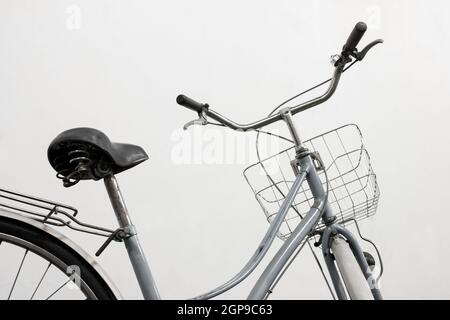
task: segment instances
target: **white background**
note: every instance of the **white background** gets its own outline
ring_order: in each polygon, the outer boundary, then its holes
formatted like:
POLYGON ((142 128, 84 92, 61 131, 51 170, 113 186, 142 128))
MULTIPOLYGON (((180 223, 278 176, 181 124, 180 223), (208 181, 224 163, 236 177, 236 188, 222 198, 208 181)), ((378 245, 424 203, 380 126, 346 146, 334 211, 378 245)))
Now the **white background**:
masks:
MULTIPOLYGON (((449 141, 449 65, 448 60, 450 29, 448 1, 234 1, 34 1, 0 0, 0 114, 1 186, 70 204, 80 209, 81 219, 114 227, 115 220, 101 182, 82 182, 70 189, 64 189, 45 158, 48 144, 62 130, 78 126, 91 126, 104 131, 112 140, 140 144, 149 154, 150 160, 118 177, 163 298, 187 298, 201 293, 226 280, 239 270, 256 248, 267 227, 266 219, 241 174, 247 163, 204 165, 174 163, 171 154, 174 146, 173 133, 194 117, 193 113, 176 105, 175 98, 180 92, 211 104, 218 111, 239 122, 246 123, 262 118, 279 102, 329 77, 332 69, 328 61, 330 54, 338 53, 354 24, 362 19, 370 26, 361 44, 382 37, 386 43, 373 49, 362 63, 356 65, 344 75, 336 94, 325 104, 295 117, 304 138, 349 122, 360 124, 378 177, 382 195, 377 216, 362 223, 363 231, 377 243, 384 257, 385 269, 382 285, 385 299, 450 298, 448 266, 450 262, 448 222, 449 141), (72 5, 80 9, 80 24, 74 23, 72 5)), ((330 297, 309 251, 305 250, 276 289, 273 298, 326 299, 330 297)), ((115 243, 99 258, 126 298, 141 298, 122 245, 115 243)), ((267 260, 238 288, 226 294, 223 298, 245 298, 267 260)), ((74 234, 73 238, 81 243, 92 253, 103 240, 74 234)), ((277 239, 274 249, 282 242, 277 239)))

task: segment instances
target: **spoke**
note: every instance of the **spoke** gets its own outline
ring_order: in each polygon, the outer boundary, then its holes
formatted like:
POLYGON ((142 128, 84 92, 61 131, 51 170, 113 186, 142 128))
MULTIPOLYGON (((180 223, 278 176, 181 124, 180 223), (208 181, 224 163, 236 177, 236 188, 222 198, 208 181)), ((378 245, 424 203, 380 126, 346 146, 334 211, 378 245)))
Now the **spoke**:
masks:
POLYGON ((69 280, 68 280, 54 291, 51 295, 50 293, 50 297, 49 295, 45 300, 48 300, 60 290, 70 282, 73 280, 69 278, 69 280))
POLYGON ((16 284, 18 278, 24 262, 28 252, 28 249, 26 249, 26 250, 23 257, 18 270, 15 277, 12 287, 8 296, 8 299, 9 301, 12 294, 16 284))
POLYGON ((34 291, 30 299, 31 300, 33 299, 37 291, 41 284, 49 269, 52 264, 53 263, 49 263, 41 278, 34 291))

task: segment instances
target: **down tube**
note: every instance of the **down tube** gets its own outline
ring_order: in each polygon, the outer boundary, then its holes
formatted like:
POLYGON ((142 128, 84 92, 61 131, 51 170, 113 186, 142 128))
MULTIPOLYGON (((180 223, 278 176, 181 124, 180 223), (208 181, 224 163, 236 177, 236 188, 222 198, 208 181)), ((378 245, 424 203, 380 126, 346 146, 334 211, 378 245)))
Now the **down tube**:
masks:
POLYGON ((260 300, 264 298, 278 275, 296 249, 301 245, 301 243, 308 235, 320 219, 321 213, 320 205, 314 205, 307 214, 301 221, 292 234, 284 243, 265 270, 250 293, 247 299, 254 300, 260 300))
POLYGON ((206 293, 192 299, 199 300, 210 299, 232 288, 241 282, 251 274, 264 257, 271 246, 278 230, 282 224, 286 215, 302 184, 306 177, 306 172, 304 169, 296 178, 291 188, 286 196, 286 200, 284 201, 275 217, 270 224, 270 226, 257 248, 254 254, 240 272, 231 279, 222 285, 206 293))

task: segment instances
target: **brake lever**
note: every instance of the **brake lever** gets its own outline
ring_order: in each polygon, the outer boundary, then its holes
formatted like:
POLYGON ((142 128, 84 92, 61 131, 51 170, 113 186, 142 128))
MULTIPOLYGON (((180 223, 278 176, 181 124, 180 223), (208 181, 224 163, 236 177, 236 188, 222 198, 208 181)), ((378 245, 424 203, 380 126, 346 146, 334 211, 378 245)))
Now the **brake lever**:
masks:
POLYGON ((382 39, 378 39, 373 41, 364 47, 364 49, 358 52, 359 51, 356 51, 350 54, 356 59, 356 60, 361 61, 363 60, 365 56, 371 48, 373 48, 375 45, 380 44, 384 42, 382 39))
POLYGON ((204 111, 198 113, 199 117, 199 119, 197 119, 190 121, 183 126, 183 130, 187 130, 190 126, 195 125, 206 125, 209 123, 206 117, 206 115, 204 111))

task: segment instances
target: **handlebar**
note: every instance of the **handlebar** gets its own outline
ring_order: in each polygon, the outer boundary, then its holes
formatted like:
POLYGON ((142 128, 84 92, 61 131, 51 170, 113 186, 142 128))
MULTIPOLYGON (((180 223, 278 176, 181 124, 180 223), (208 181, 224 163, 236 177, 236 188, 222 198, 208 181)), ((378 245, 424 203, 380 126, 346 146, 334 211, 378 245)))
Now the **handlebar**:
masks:
POLYGON ((343 47, 343 52, 350 53, 351 53, 355 50, 357 46, 367 29, 367 25, 363 22, 358 22, 353 29, 348 38, 344 46, 343 47))
MULTIPOLYGON (((332 96, 336 89, 343 71, 346 64, 352 60, 348 57, 351 55, 355 56, 356 47, 367 29, 366 23, 360 22, 355 25, 355 26, 347 40, 346 44, 344 45, 341 57, 335 64, 334 72, 329 86, 325 93, 317 97, 290 109, 291 114, 293 115, 325 102, 332 96)), ((206 116, 217 121, 221 124, 235 130, 244 131, 255 130, 263 127, 280 120, 283 119, 281 112, 267 117, 255 122, 247 124, 239 124, 225 117, 211 109, 208 104, 202 104, 184 95, 179 95, 176 100, 178 104, 199 113, 200 117, 204 117, 206 116)), ((366 47, 364 55, 373 45, 366 47)))
MULTIPOLYGON (((278 113, 255 122, 247 124, 239 124, 225 117, 214 111, 210 108, 205 109, 205 114, 211 118, 228 127, 235 130, 246 131, 259 129, 282 119, 282 115, 278 113)), ((331 97, 335 90, 339 81, 342 71, 338 68, 336 68, 330 85, 325 93, 318 97, 310 100, 290 109, 292 115, 298 113, 322 103, 329 99, 331 97)))
MULTIPOLYGON (((278 113, 255 122, 247 124, 239 124, 225 117, 211 109, 207 104, 202 104, 184 95, 179 95, 177 98, 177 103, 187 108, 204 114, 210 118, 215 120, 224 125, 234 130, 244 131, 255 130, 263 127, 282 119, 282 115, 278 113)), ((332 80, 326 92, 318 97, 310 100, 290 109, 292 115, 301 112, 324 102, 329 99, 336 90, 342 71, 342 67, 336 67, 333 76, 332 80)))
POLYGON ((208 108, 208 106, 209 105, 200 103, 182 94, 177 96, 176 101, 179 105, 183 106, 189 109, 198 112, 196 113, 201 113, 204 108, 208 108))

